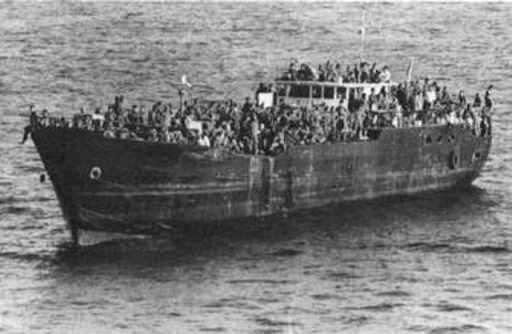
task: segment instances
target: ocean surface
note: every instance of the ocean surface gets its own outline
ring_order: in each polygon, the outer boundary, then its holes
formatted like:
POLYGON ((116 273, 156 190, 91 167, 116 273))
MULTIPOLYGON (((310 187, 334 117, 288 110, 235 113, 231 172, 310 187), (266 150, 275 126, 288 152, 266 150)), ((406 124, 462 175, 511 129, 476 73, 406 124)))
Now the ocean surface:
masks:
POLYGON ((364 3, 77 3, 64 1, 53 3, 0 3, 0 333, 459 333, 512 333, 512 80, 511 69, 512 3, 364 3), (169 240, 138 238, 91 242, 77 251, 70 248, 70 237, 50 182, 38 181, 44 170, 32 142, 20 145, 24 120, 17 116, 30 102, 55 114, 71 115, 83 108, 88 111, 113 101, 114 95, 124 95, 128 103, 149 105, 157 100, 177 100, 176 84, 184 73, 190 82, 198 86, 188 97, 233 98, 238 101, 252 95, 258 82, 273 79, 293 58, 318 63, 330 59, 353 65, 359 57, 362 6, 367 10, 365 59, 389 65, 394 79, 403 80, 410 57, 415 57, 414 76, 431 78, 455 93, 462 89, 471 97, 492 83, 495 87, 494 139, 489 161, 472 189, 341 205, 309 213, 205 233, 190 233, 169 240))

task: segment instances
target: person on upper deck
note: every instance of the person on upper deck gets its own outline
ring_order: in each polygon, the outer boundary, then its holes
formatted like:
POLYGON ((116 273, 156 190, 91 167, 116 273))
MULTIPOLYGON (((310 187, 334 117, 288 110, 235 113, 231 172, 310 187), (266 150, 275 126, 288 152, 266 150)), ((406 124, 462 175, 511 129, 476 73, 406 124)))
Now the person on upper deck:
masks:
POLYGON ((370 76, 368 68, 368 64, 366 62, 362 62, 364 63, 361 63, 360 81, 362 83, 370 82, 370 76))
POLYGON ((338 62, 335 67, 335 69, 333 74, 332 81, 337 83, 339 84, 343 83, 343 78, 341 66, 338 62))
POLYGON ((297 75, 296 62, 294 61, 292 62, 291 62, 288 70, 287 77, 288 80, 293 80, 293 81, 297 79, 297 75))
POLYGON ((379 78, 380 82, 389 83, 391 80, 391 74, 389 70, 387 65, 385 66, 384 66, 382 71, 379 76, 379 78))
POLYGON ((377 82, 380 74, 378 70, 377 69, 377 63, 373 63, 369 71, 370 79, 371 82, 377 82))
POLYGON ((354 75, 355 82, 360 82, 360 72, 357 64, 355 64, 354 67, 353 71, 354 75))

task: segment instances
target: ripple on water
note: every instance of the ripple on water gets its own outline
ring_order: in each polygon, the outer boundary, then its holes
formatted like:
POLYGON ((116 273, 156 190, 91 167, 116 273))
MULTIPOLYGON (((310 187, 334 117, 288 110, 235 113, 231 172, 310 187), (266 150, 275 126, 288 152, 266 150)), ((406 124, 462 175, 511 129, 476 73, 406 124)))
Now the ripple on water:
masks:
POLYGON ((198 329, 201 332, 205 332, 218 333, 227 332, 227 329, 223 327, 202 327, 198 329))
POLYGON ((512 301, 512 294, 493 294, 495 295, 487 296, 486 299, 491 300, 497 300, 512 301))
POLYGON ((435 308, 439 311, 444 312, 466 311, 472 311, 472 309, 468 307, 461 305, 447 302, 443 302, 436 305, 435 304, 435 308))
POLYGON ((510 249, 509 248, 505 246, 487 245, 482 245, 484 246, 468 247, 467 250, 468 252, 483 253, 510 253, 510 249))
POLYGON ((341 271, 337 272, 330 272, 326 274, 324 279, 330 281, 338 281, 354 279, 358 279, 362 278, 362 276, 349 272, 344 271, 341 271))
POLYGON ((303 252, 299 250, 291 249, 281 249, 271 253, 272 256, 281 257, 293 257, 302 254, 303 252))
POLYGON ((411 296, 411 293, 401 290, 389 290, 391 291, 386 291, 377 293, 375 294, 376 296, 389 297, 407 297, 411 296))
POLYGON ((415 251, 428 252, 451 253, 508 253, 511 251, 508 247, 501 245, 486 245, 474 246, 455 244, 449 243, 427 242, 413 242, 400 247, 415 251))
POLYGON ((311 295, 311 298, 315 300, 321 301, 334 300, 346 299, 347 298, 338 295, 327 293, 323 293, 321 294, 317 294, 311 295))
POLYGON ((381 303, 358 307, 350 307, 347 309, 354 310, 365 310, 370 311, 383 312, 390 311, 390 310, 404 306, 404 304, 402 303, 395 303, 385 302, 381 303))
POLYGON ((279 285, 283 285, 296 283, 296 281, 292 280, 284 280, 264 279, 236 279, 232 280, 228 280, 227 282, 231 284, 264 284, 279 285))
POLYGON ((466 333, 483 333, 488 332, 488 329, 484 327, 476 325, 470 324, 463 324, 465 325, 455 326, 442 326, 431 329, 427 332, 430 334, 445 334, 466 333))
POLYGON ((289 320, 287 321, 279 320, 275 320, 264 317, 259 317, 253 320, 255 321, 258 325, 272 327, 289 327, 302 326, 302 324, 301 323, 289 320))
POLYGON ((241 300, 240 298, 222 298, 217 301, 203 305, 204 308, 211 308, 216 309, 229 308, 243 310, 255 310, 260 309, 260 307, 252 303, 245 300, 241 300))

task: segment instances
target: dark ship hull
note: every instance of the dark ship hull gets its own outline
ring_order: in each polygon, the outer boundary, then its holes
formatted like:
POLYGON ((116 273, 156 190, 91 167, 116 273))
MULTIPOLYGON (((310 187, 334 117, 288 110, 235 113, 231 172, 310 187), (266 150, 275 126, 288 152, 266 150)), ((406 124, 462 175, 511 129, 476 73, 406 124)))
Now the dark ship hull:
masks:
POLYGON ((425 127, 369 130, 370 140, 290 147, 284 154, 275 157, 242 155, 215 149, 205 149, 200 147, 105 138, 99 133, 68 128, 42 127, 33 130, 32 137, 53 184, 65 217, 76 241, 79 230, 130 233, 156 233, 194 224, 216 224, 247 217, 258 217, 348 201, 442 189, 458 186, 467 186, 478 176, 488 156, 492 139, 490 135, 476 135, 469 129, 461 125, 438 125, 425 127))

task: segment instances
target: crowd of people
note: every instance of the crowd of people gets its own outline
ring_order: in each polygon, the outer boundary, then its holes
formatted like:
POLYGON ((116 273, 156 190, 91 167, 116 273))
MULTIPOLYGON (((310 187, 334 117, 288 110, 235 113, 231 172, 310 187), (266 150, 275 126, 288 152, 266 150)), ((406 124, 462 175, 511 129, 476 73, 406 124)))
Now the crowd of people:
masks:
POLYGON ((334 63, 329 60, 323 64, 319 64, 316 69, 312 66, 306 63, 298 63, 296 60, 291 62, 287 71, 282 76, 279 80, 296 81, 317 81, 322 82, 351 83, 373 83, 384 82, 386 83, 391 81, 391 72, 386 64, 379 70, 376 63, 370 64, 366 62, 362 62, 353 66, 348 65, 343 72, 342 65, 338 62, 334 63))
POLYGON ((454 124, 463 123, 472 129, 477 136, 490 132, 490 114, 493 108, 492 86, 489 86, 483 99, 477 93, 471 104, 462 90, 455 97, 449 94, 446 87, 441 88, 437 83, 425 78, 423 82, 418 81, 400 84, 389 91, 383 89, 379 92, 372 91, 368 96, 361 90, 346 103, 342 100, 337 107, 329 107, 324 104, 306 107, 299 107, 283 104, 271 107, 265 107, 247 98, 241 106, 232 100, 224 101, 195 101, 176 107, 169 103, 157 102, 147 110, 143 106, 135 105, 126 108, 123 96, 116 97, 113 104, 109 105, 106 111, 97 108, 93 114, 87 114, 83 109, 70 120, 48 117, 46 109, 38 119, 39 124, 46 126, 69 127, 101 132, 105 137, 167 143, 190 144, 208 147, 223 148, 240 153, 278 155, 290 145, 305 145, 319 143, 363 140, 367 138, 369 129, 383 127, 412 127, 430 124, 454 124))

